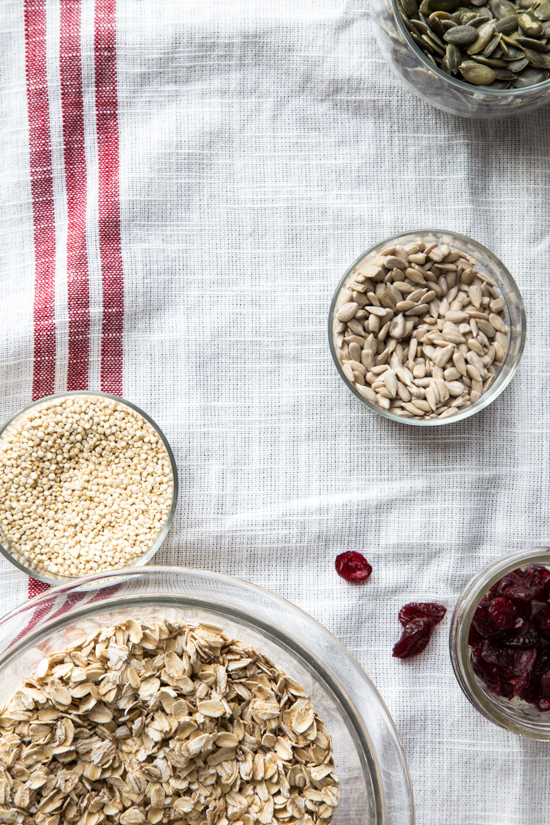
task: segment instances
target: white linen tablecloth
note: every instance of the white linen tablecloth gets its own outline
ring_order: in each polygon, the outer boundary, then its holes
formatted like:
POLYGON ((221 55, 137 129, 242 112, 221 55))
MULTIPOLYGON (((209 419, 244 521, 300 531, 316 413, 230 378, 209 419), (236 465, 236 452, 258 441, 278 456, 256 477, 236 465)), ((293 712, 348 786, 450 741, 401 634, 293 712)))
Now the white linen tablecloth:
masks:
MULTIPOLYGON (((547 825, 550 820, 550 748, 498 730, 472 709, 455 682, 448 653, 450 615, 462 586, 487 562, 509 550, 548 542, 550 108, 495 123, 452 118, 425 105, 403 88, 379 55, 366 0, 225 0, 117 0, 8 0, 1 0, 1 83, 0 418, 4 420, 40 393, 80 386, 117 392, 152 414, 173 445, 182 487, 174 525, 155 562, 221 570, 269 588, 301 606, 337 635, 372 677, 396 722, 411 769, 419 825, 547 825), (510 388, 488 409, 462 423, 426 432, 387 421, 363 408, 341 382, 329 355, 325 322, 333 289, 350 262, 373 243, 400 230, 427 227, 455 229, 490 247, 514 274, 527 305, 528 335, 524 359, 510 388), (399 636, 398 609, 409 600, 445 602, 449 610, 425 654, 407 663, 391 658, 391 647, 399 636), (363 551, 375 569, 369 583, 352 587, 335 575, 334 556, 346 549, 363 551)), ((27 599, 28 579, 0 557, 1 613, 27 599)))

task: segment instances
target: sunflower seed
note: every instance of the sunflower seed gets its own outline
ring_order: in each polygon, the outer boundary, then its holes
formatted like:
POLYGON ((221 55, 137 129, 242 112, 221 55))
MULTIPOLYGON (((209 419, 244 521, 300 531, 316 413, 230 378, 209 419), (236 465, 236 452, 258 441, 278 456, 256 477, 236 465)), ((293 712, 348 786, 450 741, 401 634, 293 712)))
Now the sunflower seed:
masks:
MULTIPOLYGON (((343 301, 338 295, 332 332, 344 376, 367 401, 402 417, 440 418, 449 409, 464 410, 488 388, 505 357, 509 338, 505 302, 489 276, 478 268, 476 258, 439 241, 426 243, 419 236, 413 243, 384 250, 384 254, 362 262, 349 279, 350 284, 360 271, 370 266, 380 266, 375 288, 367 293, 365 310, 355 309, 355 315, 346 323, 338 320, 338 313, 346 304, 358 302, 343 301), (369 335, 364 332, 359 313, 364 316, 369 335), (446 267, 445 274, 437 276, 437 268, 446 267), (341 324, 348 330, 344 340, 341 324), (353 324, 358 324, 359 330, 354 333, 353 324), (402 266, 394 266, 396 258, 402 266)), ((340 295, 348 299, 349 291, 345 286, 340 295)))

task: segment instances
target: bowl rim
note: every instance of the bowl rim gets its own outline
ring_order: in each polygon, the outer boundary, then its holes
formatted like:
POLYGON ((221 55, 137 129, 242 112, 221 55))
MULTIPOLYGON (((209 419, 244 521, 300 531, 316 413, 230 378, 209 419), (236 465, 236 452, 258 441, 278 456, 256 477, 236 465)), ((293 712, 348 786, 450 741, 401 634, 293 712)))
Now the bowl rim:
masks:
MULTIPOLYGON (((328 636, 344 658, 348 659, 369 685, 383 712, 396 749, 395 753, 403 772, 405 789, 408 794, 408 804, 410 815, 407 825, 415 825, 416 821, 413 790, 410 772, 405 752, 395 722, 378 690, 362 666, 341 641, 325 626, 305 610, 284 597, 266 588, 235 576, 199 568, 192 568, 174 565, 149 565, 142 567, 130 567, 112 571, 105 571, 75 580, 64 582, 25 601, 0 617, 0 637, 6 624, 29 610, 33 610, 41 603, 78 588, 90 590, 94 584, 99 588, 112 586, 114 577, 124 579, 142 576, 179 574, 237 585, 246 591, 259 592, 292 611, 297 611, 320 629, 322 635, 328 636)), ((349 697, 346 688, 340 684, 340 678, 321 661, 317 653, 309 649, 306 644, 290 636, 286 629, 277 628, 279 633, 305 650, 311 659, 318 662, 336 684, 339 690, 353 709, 369 740, 367 722, 349 697)), ((14 645, 26 641, 21 633, 0 655, 0 669, 8 658, 14 655, 14 645)), ((387 803, 385 797, 385 789, 378 765, 375 765, 382 791, 382 820, 378 825, 385 825, 387 803)), ((60 620, 59 614, 55 613, 52 619, 48 619, 37 629, 37 633, 48 629, 51 623, 60 620)), ((78 604, 63 614, 63 619, 78 612, 78 604)), ((26 627, 23 633, 27 631, 32 635, 34 629, 32 625, 26 627)))
MULTIPOLYGON (((59 399, 76 396, 89 396, 110 399, 132 409, 144 418, 155 430, 160 437, 169 456, 172 471, 173 485, 171 506, 163 526, 151 548, 135 560, 133 567, 143 566, 158 551, 165 540, 173 520, 177 505, 179 485, 177 468, 175 458, 167 438, 156 422, 145 412, 135 404, 121 397, 99 391, 83 390, 56 393, 33 401, 15 413, 0 426, 0 440, 9 427, 18 419, 36 406, 59 399)), ((81 577, 61 576, 57 577, 35 570, 13 555, 4 545, 0 533, 0 553, 16 567, 27 575, 45 583, 55 586, 61 583, 73 583, 79 581, 81 577)), ((27 558, 22 552, 21 559, 27 558)))
POLYGON ((507 268, 493 252, 474 239, 452 230, 426 228, 399 232, 376 243, 358 257, 348 268, 340 280, 333 294, 328 315, 328 335, 330 352, 336 368, 345 385, 366 407, 387 419, 398 423, 412 426, 429 428, 456 424, 483 410, 499 397, 515 375, 524 352, 526 337, 526 313, 521 293, 513 277, 507 268), (493 385, 474 403, 461 413, 446 419, 419 420, 398 416, 371 402, 359 393, 346 378, 336 352, 332 327, 336 302, 346 280, 363 259, 376 250, 391 242, 421 233, 442 236, 446 235, 469 244, 491 259, 503 274, 511 289, 517 302, 520 316, 520 331, 518 351, 508 374, 501 379, 502 369, 493 385))
POLYGON ((421 59, 425 66, 435 73, 438 77, 460 90, 468 90, 471 94, 476 90, 480 93, 488 96, 486 103, 492 97, 497 100, 499 97, 514 96, 524 94, 526 89, 540 89, 545 90, 550 88, 550 77, 546 80, 539 83, 519 88, 499 89, 491 89, 490 86, 475 86, 445 73, 435 63, 431 63, 413 40, 410 33, 405 25, 397 5, 397 0, 390 0, 395 20, 402 33, 404 33, 415 54, 421 59))
MULTIPOLYGON (((449 647, 451 662, 455 676, 462 691, 473 707, 493 724, 526 738, 542 741, 550 741, 550 724, 547 730, 540 730, 534 725, 524 725, 506 713, 506 701, 498 697, 491 701, 486 690, 482 688, 470 665, 470 646, 468 642, 468 635, 473 615, 483 595, 504 576, 516 569, 530 563, 542 563, 550 567, 550 547, 541 546, 520 549, 499 557, 488 563, 469 580, 458 597, 451 621, 449 636, 449 647)), ((550 713, 546 715, 550 723, 550 713)))

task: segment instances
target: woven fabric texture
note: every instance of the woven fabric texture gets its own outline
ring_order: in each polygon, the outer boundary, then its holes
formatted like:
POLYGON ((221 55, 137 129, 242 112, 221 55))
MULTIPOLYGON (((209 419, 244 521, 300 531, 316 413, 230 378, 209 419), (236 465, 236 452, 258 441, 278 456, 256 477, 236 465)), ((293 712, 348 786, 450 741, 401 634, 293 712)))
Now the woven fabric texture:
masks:
MULTIPOLYGON (((468 121, 433 110, 401 86, 379 54, 365 0, 283 0, 275 5, 255 0, 112 0, 1 0, 1 77, 0 418, 5 419, 31 400, 41 380, 57 391, 80 383, 93 389, 113 387, 156 419, 173 447, 180 474, 180 498, 173 528, 154 562, 200 567, 229 573, 271 589, 310 612, 344 643, 373 679, 396 722, 409 763, 420 825, 548 825, 550 749, 497 729, 471 708, 455 681, 448 653, 449 618, 461 588, 480 567, 507 551, 549 542, 549 234, 550 108, 497 122, 468 121), (326 326, 331 295, 347 266, 370 245, 401 230, 429 227, 457 230, 490 247, 512 272, 525 298, 528 343, 516 379, 492 406, 467 421, 426 432, 387 421, 363 408, 342 383, 330 358, 326 326), (449 611, 424 655, 406 663, 391 658, 392 646, 399 636, 398 610, 406 601, 443 601, 449 611), (365 586, 349 586, 334 573, 334 556, 346 549, 363 550, 375 570, 365 586), (48 372, 37 374, 37 351, 53 340, 48 372), (24 26, 38 33, 31 56, 24 26), (88 336, 85 350, 75 348, 78 335, 88 336), (37 315, 38 298, 49 310, 37 315), (39 338, 43 322, 51 337, 39 338), (70 62, 77 52, 81 71, 70 62)), ((28 579, 0 557, 0 605, 3 613, 27 598, 28 579)))

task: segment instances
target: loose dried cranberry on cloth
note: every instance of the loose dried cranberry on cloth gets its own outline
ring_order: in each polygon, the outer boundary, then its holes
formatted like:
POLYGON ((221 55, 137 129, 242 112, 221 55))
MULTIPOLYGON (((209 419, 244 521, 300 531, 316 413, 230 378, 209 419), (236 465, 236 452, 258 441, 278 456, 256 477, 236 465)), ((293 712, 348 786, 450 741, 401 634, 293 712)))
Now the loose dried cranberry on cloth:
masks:
POLYGON ((424 651, 431 637, 434 628, 443 618, 446 612, 446 607, 435 603, 408 603, 400 610, 398 618, 404 628, 401 637, 394 647, 392 655, 397 658, 405 659, 414 657, 424 651))
POLYGON ((347 551, 337 556, 335 563, 335 567, 338 574, 340 576, 348 582, 353 583, 359 583, 367 580, 372 573, 373 568, 362 554, 356 551, 347 551))
POLYGON ((522 569, 515 570, 501 578, 481 600, 474 614, 469 633, 469 642, 472 647, 470 658, 473 671, 494 694, 510 699, 518 697, 544 711, 550 710, 550 647, 546 646, 550 639, 550 570, 541 565, 529 565, 522 569))

